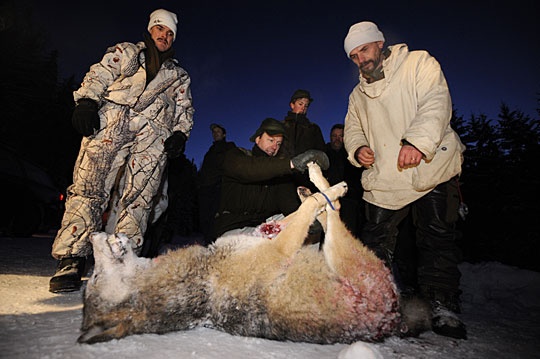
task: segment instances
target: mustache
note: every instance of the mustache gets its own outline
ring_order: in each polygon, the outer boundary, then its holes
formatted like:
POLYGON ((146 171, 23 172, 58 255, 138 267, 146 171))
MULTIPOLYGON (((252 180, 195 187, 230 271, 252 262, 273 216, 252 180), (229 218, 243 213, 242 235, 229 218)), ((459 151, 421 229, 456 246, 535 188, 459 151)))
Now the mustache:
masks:
POLYGON ((359 67, 364 67, 371 63, 375 64, 374 63, 374 61, 373 60, 370 60, 360 63, 359 67))

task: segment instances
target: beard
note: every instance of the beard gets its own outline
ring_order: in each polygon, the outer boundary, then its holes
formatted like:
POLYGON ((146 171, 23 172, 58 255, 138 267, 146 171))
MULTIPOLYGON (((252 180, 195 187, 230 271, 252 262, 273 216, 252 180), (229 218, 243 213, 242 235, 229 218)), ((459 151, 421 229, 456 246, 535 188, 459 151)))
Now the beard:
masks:
POLYGON ((380 55, 377 59, 369 60, 362 63, 359 66, 360 71, 365 75, 370 76, 382 70, 382 58, 380 55))
POLYGON ((363 62, 358 65, 360 72, 365 75, 370 77, 374 74, 382 71, 382 62, 384 58, 382 49, 377 48, 377 52, 373 55, 376 55, 371 59, 367 60, 363 62))
POLYGON ((377 65, 374 60, 369 60, 364 62, 359 65, 359 69, 364 73, 370 73, 374 71, 377 66, 377 65), (370 65, 372 65, 371 69, 370 66, 370 65))

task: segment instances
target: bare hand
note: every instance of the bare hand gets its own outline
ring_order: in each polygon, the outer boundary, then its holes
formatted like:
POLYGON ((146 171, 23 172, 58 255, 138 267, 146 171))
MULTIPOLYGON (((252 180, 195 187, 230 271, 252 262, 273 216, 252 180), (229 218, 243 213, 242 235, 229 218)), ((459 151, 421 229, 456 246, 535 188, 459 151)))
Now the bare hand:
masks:
POLYGON ((421 152, 413 146, 409 145, 402 145, 398 158, 398 164, 399 168, 405 168, 418 165, 420 162, 423 156, 422 152, 421 152))
POLYGON ((362 165, 367 167, 371 166, 374 162, 375 161, 374 152, 371 148, 367 146, 363 146, 356 151, 356 160, 362 165))

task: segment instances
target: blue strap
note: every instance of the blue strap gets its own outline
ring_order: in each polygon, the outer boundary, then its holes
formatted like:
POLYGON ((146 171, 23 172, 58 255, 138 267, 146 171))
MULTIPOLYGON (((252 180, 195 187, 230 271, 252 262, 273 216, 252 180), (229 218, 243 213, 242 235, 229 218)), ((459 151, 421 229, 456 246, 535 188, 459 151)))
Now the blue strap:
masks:
POLYGON ((334 211, 335 209, 332 204, 328 197, 322 192, 320 192, 326 199, 328 202, 330 206, 334 211))

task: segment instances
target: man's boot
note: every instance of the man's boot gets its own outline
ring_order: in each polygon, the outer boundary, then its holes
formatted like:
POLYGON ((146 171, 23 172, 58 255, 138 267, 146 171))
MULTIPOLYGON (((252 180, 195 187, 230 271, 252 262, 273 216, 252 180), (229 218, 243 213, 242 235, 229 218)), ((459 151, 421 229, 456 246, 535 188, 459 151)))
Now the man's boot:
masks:
POLYGON ((459 294, 453 294, 447 293, 443 290, 425 286, 421 286, 421 291, 424 297, 430 301, 432 309, 432 330, 437 334, 458 339, 467 339, 467 333, 465 324, 460 319, 456 313, 461 313, 459 301, 459 294))
POLYGON ((467 333, 465 325, 459 318, 457 314, 448 307, 439 301, 431 301, 432 311, 432 330, 437 334, 458 339, 467 339, 467 333))
POLYGON ((82 257, 67 257, 58 261, 56 272, 50 281, 49 291, 55 293, 78 291, 83 283, 81 279, 84 273, 86 262, 86 258, 82 257))

